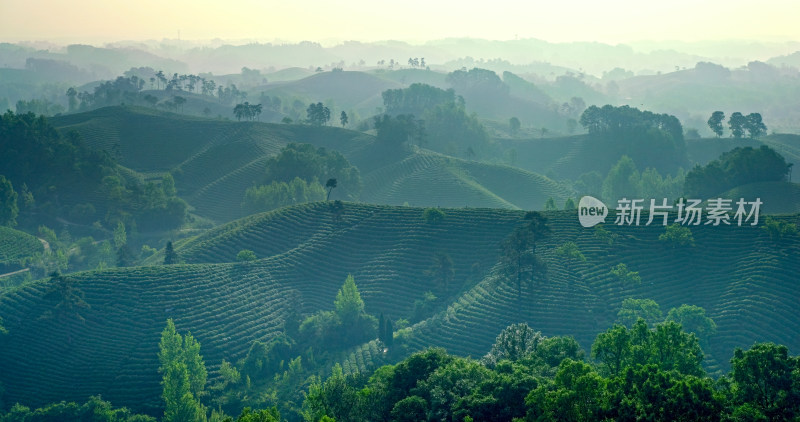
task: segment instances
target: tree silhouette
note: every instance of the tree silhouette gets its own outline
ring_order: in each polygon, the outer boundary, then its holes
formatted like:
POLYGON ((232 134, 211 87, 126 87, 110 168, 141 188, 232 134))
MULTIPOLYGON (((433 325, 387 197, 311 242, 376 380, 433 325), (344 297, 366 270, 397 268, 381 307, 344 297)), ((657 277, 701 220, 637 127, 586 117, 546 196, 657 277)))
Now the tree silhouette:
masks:
POLYGON ((67 325, 66 331, 68 339, 68 343, 72 344, 72 327, 75 321, 85 322, 82 311, 91 308, 83 299, 83 292, 75 286, 75 282, 56 271, 50 274, 50 281, 44 296, 45 299, 56 303, 53 309, 47 311, 42 315, 41 319, 55 319, 67 325))
POLYGON ((172 242, 168 241, 165 248, 164 265, 170 265, 178 263, 178 255, 174 250, 172 242))
POLYGON ((449 283, 453 280, 455 273, 454 264, 451 258, 447 253, 439 252, 434 254, 432 266, 426 271, 426 274, 432 277, 442 288, 443 293, 447 294, 449 283))
POLYGON ((342 127, 345 127, 348 123, 348 117, 345 111, 342 111, 340 115, 340 122, 342 127))
POLYGON ((326 201, 329 200, 330 195, 333 189, 337 187, 337 179, 333 178, 329 178, 331 179, 328 179, 325 186, 328 190, 326 201))
POLYGON ((549 235, 550 231, 546 218, 537 212, 527 212, 524 219, 530 222, 523 226, 518 226, 504 241, 502 245, 503 254, 501 260, 507 279, 515 279, 519 296, 521 297, 521 288, 523 280, 529 285, 534 279, 543 277, 546 273, 546 265, 536 254, 536 243, 549 235))
POLYGON ((723 134, 723 127, 722 123, 725 117, 724 112, 720 111, 714 111, 711 116, 708 120, 708 125, 713 132, 719 137, 723 134))
POLYGON ((737 138, 741 138, 744 134, 744 128, 747 121, 745 117, 739 112, 735 112, 731 114, 728 122, 732 137, 737 138))

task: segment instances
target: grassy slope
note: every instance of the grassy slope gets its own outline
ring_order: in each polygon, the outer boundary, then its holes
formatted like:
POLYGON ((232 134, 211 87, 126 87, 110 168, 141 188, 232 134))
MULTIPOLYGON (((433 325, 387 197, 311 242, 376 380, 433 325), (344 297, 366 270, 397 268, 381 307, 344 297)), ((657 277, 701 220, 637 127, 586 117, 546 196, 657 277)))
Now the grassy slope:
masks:
POLYGON ((37 238, 24 232, 7 227, 0 226, 0 269, 10 266, 14 266, 18 265, 21 259, 43 252, 43 245, 37 238))
MULTIPOLYGON (((693 227, 697 247, 690 251, 671 251, 657 240, 662 227, 608 227, 620 236, 613 248, 598 242, 591 229, 580 228, 572 212, 549 213, 555 235, 540 247, 550 267, 549 280, 517 296, 515 287, 488 272, 497 259, 499 243, 521 220, 521 211, 478 209, 446 209, 447 218, 437 226, 424 223, 421 208, 346 204, 341 221, 335 221, 325 203, 315 203, 248 217, 181 244, 177 250, 190 265, 120 269, 73 274, 92 308, 85 312, 86 322, 69 325, 37 318, 54 304, 43 301, 44 283, 35 283, 0 297, 0 312, 10 332, 0 349, 0 378, 6 389, 6 399, 34 404, 63 399, 80 399, 97 392, 116 404, 142 408, 158 407, 157 343, 166 318, 173 317, 180 331, 191 330, 201 342, 205 359, 214 377, 221 359, 241 359, 254 339, 267 340, 277 333, 292 303, 298 303, 304 313, 331 308, 335 293, 348 273, 354 274, 369 313, 383 312, 393 318, 408 317, 421 293, 430 289, 442 298, 439 313, 407 330, 396 342, 413 350, 429 346, 443 346, 456 353, 478 357, 487 351, 499 331, 511 322, 525 321, 546 335, 573 335, 587 349, 596 334, 611 325, 621 301, 628 296, 654 298, 665 311, 684 302, 705 307, 719 326, 709 351, 713 365, 724 365, 735 346, 749 346, 753 341, 768 340, 786 344, 794 354, 800 349, 800 321, 794 316, 800 291, 796 275, 800 269, 800 238, 775 245, 759 227, 693 227), (444 293, 424 275, 436 250, 450 253, 456 265, 456 278, 449 292, 444 293), (587 263, 574 265, 578 277, 571 277, 552 251, 565 240, 575 241, 587 257, 587 263), (607 272, 620 261, 642 274, 643 285, 623 290, 607 272), (250 264, 231 264, 239 249, 253 249, 261 260, 250 264)), ((380 364, 385 360, 373 341, 341 355, 349 370, 380 364)))
POLYGON ((210 120, 137 108, 112 107, 53 119, 55 125, 63 130, 77 130, 90 145, 108 150, 117 155, 121 164, 147 178, 160 177, 164 172, 173 170, 179 194, 193 206, 197 214, 219 222, 230 221, 243 215, 240 205, 246 189, 260 179, 267 159, 289 142, 304 142, 340 151, 361 170, 364 186, 362 201, 400 205, 406 202, 421 206, 449 206, 542 208, 545 201, 552 196, 560 202, 570 193, 554 182, 539 175, 506 166, 484 164, 455 159, 423 151, 416 153, 389 153, 374 144, 374 137, 357 132, 336 128, 210 120))

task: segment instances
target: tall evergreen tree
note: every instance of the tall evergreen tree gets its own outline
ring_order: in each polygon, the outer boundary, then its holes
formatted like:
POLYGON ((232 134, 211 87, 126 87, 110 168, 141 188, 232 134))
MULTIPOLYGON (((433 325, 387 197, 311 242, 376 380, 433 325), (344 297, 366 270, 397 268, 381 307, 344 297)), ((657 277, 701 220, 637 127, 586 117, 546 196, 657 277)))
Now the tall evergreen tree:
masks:
POLYGON ((172 242, 168 241, 165 248, 164 265, 170 265, 178 263, 178 255, 174 250, 172 242))

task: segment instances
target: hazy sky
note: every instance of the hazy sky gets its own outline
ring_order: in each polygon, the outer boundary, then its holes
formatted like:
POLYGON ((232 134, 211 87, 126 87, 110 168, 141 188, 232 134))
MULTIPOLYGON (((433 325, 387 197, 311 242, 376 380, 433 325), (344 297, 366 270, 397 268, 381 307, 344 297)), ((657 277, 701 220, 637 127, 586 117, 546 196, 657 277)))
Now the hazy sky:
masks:
POLYGON ((0 42, 19 41, 103 42, 108 41, 177 38, 192 40, 225 39, 243 39, 299 41, 306 40, 328 43, 338 40, 370 41, 392 39, 414 41, 465 36, 492 39, 537 38, 555 42, 568 41, 596 41, 612 43, 641 40, 673 40, 688 41, 733 39, 783 41, 800 41, 800 0, 594 0, 590 1, 568 0, 499 0, 475 2, 446 0, 350 0, 346 1, 288 0, 279 1, 261 0, 204 1, 200 0, 0 0, 0 42))

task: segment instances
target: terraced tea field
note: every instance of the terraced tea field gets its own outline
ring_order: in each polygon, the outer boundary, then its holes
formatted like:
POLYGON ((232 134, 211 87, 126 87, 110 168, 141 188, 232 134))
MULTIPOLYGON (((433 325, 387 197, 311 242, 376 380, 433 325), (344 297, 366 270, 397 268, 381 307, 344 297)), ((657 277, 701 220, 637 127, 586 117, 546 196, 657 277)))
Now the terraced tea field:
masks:
MULTIPOLYGON (((353 273, 369 313, 411 319, 415 302, 427 290, 439 297, 434 310, 413 326, 396 333, 395 347, 405 353, 431 346, 443 346, 452 352, 477 357, 486 353, 498 332, 510 323, 524 321, 547 335, 572 335, 588 350, 596 334, 611 325, 622 300, 627 297, 652 298, 666 311, 684 303, 703 306, 719 327, 707 351, 710 368, 725 368, 734 347, 751 345, 755 341, 773 341, 787 345, 793 354, 800 350, 800 321, 796 317, 797 300, 800 295, 800 239, 795 236, 776 243, 760 227, 692 227, 696 248, 675 250, 658 240, 663 226, 606 227, 617 236, 612 247, 597 238, 593 229, 582 228, 572 212, 547 213, 554 234, 538 247, 549 267, 548 278, 517 292, 515 286, 497 275, 501 241, 522 221, 522 211, 487 209, 443 209, 447 217, 439 223, 425 223, 422 208, 348 204, 338 217, 327 203, 312 203, 237 220, 177 245, 178 254, 189 264, 129 268, 71 274, 91 308, 82 312, 85 322, 38 318, 56 304, 43 299, 45 280, 0 296, 0 313, 10 334, 0 339, 0 379, 6 390, 4 400, 34 405, 59 400, 84 400, 88 395, 100 393, 115 404, 151 411, 161 406, 156 353, 166 318, 174 318, 179 331, 191 331, 199 340, 212 380, 223 358, 234 361, 244 356, 253 340, 267 341, 279 332, 292 307, 298 306, 303 314, 331 308, 336 292, 347 275, 353 273), (426 275, 436 252, 449 253, 455 265, 455 278, 446 292, 426 275), (553 251, 567 240, 576 242, 588 261, 567 266, 553 251), (621 286, 608 271, 620 261, 642 276, 641 286, 621 286), (260 260, 249 263, 234 263, 237 252, 251 248, 260 260)), ((365 369, 386 362, 387 357, 373 341, 340 353, 346 370, 365 369)), ((799 214, 779 218, 798 223, 799 214)))

